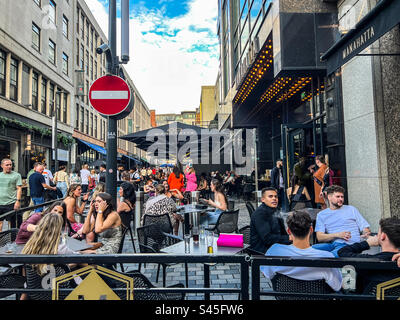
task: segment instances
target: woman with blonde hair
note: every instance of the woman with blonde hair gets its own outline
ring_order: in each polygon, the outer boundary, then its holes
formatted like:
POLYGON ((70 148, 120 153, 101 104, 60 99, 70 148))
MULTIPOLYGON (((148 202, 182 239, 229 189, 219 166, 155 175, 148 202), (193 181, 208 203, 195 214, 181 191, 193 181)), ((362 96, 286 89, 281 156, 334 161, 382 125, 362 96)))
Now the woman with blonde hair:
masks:
POLYGON ((60 189, 63 195, 63 199, 64 198, 66 197, 69 186, 69 177, 67 173, 66 172, 66 166, 62 165, 59 167, 59 171, 56 172, 54 178, 54 182, 56 183, 56 187, 60 189))

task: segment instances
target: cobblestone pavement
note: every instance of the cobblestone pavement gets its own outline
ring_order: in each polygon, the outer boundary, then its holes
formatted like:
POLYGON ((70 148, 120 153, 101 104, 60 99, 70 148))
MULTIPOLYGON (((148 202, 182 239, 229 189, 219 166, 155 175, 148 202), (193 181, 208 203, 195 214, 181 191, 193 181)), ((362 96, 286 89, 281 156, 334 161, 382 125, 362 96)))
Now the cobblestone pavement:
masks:
MULTIPOLYGON (((210 288, 240 288, 240 265, 232 264, 217 264, 210 267, 210 288)), ((178 264, 167 267, 166 284, 168 286, 179 283, 185 284, 185 273, 184 264, 178 264)), ((204 284, 203 275, 203 264, 188 264, 189 270, 189 288, 202 288, 204 284)), ((162 267, 161 269, 158 283, 156 282, 157 264, 147 264, 142 266, 141 271, 155 286, 162 286, 162 267)), ((238 223, 239 229, 250 224, 250 218, 246 207, 244 201, 235 199, 235 209, 239 209, 239 219, 238 223)), ((238 294, 211 294, 210 300, 238 300, 238 294)), ((128 234, 125 240, 123 253, 134 253, 132 243, 128 234)), ((204 300, 204 294, 186 294, 186 300, 204 300)), ((272 284, 261 274, 261 288, 270 289, 272 284)), ((125 272, 138 269, 138 264, 124 264, 125 272)), ((6 300, 13 300, 16 296, 9 296, 6 300)), ((262 299, 269 300, 274 299, 270 297, 261 297, 262 299)), ((135 238, 136 251, 139 252, 137 242, 135 238)), ((251 291, 251 269, 250 271, 250 293, 251 291)))

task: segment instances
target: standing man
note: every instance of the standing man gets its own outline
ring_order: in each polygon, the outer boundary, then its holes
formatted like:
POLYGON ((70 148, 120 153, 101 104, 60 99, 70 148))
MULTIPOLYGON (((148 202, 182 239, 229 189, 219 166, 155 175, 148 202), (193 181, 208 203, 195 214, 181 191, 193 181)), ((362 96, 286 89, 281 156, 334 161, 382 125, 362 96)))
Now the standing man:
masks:
POLYGON ((143 166, 140 173, 142 177, 143 180, 146 176, 147 174, 147 172, 145 166, 144 168, 143 166))
POLYGON ((285 230, 285 226, 281 224, 284 222, 277 212, 278 202, 278 195, 276 189, 270 187, 262 189, 261 206, 257 208, 251 216, 250 231, 250 248, 263 254, 275 243, 290 244, 288 235, 285 230))
POLYGON ((48 168, 47 170, 47 165, 44 161, 43 163, 43 167, 44 167, 43 173, 42 173, 45 179, 45 183, 48 185, 51 185, 49 184, 53 183, 53 177, 52 173, 48 168))
POLYGON ((117 181, 122 181, 122 174, 124 170, 124 166, 120 165, 119 164, 117 171, 117 181))
POLYGON ((321 193, 322 187, 324 183, 324 176, 327 169, 327 165, 326 167, 324 156, 319 155, 317 157, 316 155, 315 163, 317 167, 316 170, 310 168, 310 172, 313 174, 314 184, 314 201, 316 205, 321 206, 326 208, 324 199, 321 197, 321 193))
POLYGON ((106 183, 106 177, 107 173, 106 170, 106 166, 107 165, 103 164, 101 165, 100 165, 99 182, 106 183))
MULTIPOLYGON (((56 187, 52 187, 48 185, 45 183, 45 179, 43 175, 44 165, 40 164, 36 166, 35 171, 30 177, 29 180, 30 191, 31 197, 32 200, 34 205, 38 205, 44 203, 44 191, 45 189, 52 190, 56 190, 56 187)), ((43 207, 42 207, 35 209, 35 212, 41 212, 43 211, 43 207)))
POLYGON ((139 186, 141 181, 139 171, 136 167, 132 176, 131 180, 135 188, 135 191, 138 191, 139 190, 139 186))
POLYGON ((371 233, 369 224, 362 216, 356 208, 350 205, 344 205, 344 196, 345 190, 342 186, 332 185, 326 189, 327 195, 329 202, 329 208, 326 209, 319 212, 317 216, 315 229, 317 238, 320 243, 313 245, 313 248, 332 252, 337 258, 338 256, 337 251, 346 245, 360 242, 362 238, 368 237, 371 233), (363 236, 360 236, 360 232, 362 232, 363 236))
POLYGON ((81 168, 80 174, 82 181, 82 193, 86 193, 88 192, 88 188, 90 181, 90 171, 87 169, 89 168, 88 164, 85 164, 82 169, 81 168))
MULTIPOLYGON (((1 162, 1 166, 3 171, 0 174, 0 215, 10 211, 20 209, 21 204, 22 188, 22 180, 20 174, 12 170, 12 161, 9 159, 3 159, 1 162)), ((18 215, 17 218, 17 226, 15 225, 15 221, 14 217, 6 219, 11 223, 10 228, 15 228, 19 226, 22 222, 22 217, 18 215)), ((2 230, 3 220, 0 220, 0 231, 2 230)))
POLYGON ((273 168, 271 172, 271 187, 275 188, 278 192, 278 196, 279 202, 278 204, 279 208, 283 207, 285 192, 283 174, 282 169, 283 171, 283 163, 282 159, 278 159, 276 162, 276 167, 273 168))

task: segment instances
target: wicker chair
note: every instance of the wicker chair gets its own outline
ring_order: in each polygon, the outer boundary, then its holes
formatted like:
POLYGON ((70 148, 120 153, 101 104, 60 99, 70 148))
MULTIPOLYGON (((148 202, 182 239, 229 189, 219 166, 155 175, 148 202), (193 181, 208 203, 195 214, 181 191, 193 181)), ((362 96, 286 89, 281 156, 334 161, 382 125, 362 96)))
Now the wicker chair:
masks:
MULTIPOLYGON (((139 241, 139 248, 141 253, 161 253, 161 249, 172 245, 182 240, 179 238, 168 234, 162 231, 160 224, 150 224, 142 227, 137 228, 137 232, 139 241)), ((160 267, 161 265, 163 268, 163 285, 165 288, 166 280, 166 268, 172 264, 162 263, 158 265, 156 280, 158 282, 160 267)), ((185 264, 186 282, 187 287, 188 285, 188 273, 187 264, 185 264)), ((141 263, 139 263, 139 273, 141 269, 141 263)))
MULTIPOLYGON (((134 300, 185 300, 185 293, 162 293, 149 291, 140 293, 135 293, 135 289, 133 292, 134 296, 134 300)), ((138 271, 131 271, 124 274, 134 279, 134 288, 155 288, 155 286, 150 282, 148 278, 138 271)), ((184 288, 184 285, 179 283, 167 288, 184 288)))
MULTIPOLYGON (((26 265, 26 281, 28 289, 42 289, 42 281, 45 276, 40 276, 37 272, 35 268, 30 265, 26 265)), ((41 292, 39 293, 29 293, 29 298, 33 300, 52 300, 52 292, 41 292)), ((70 272, 70 269, 65 265, 55 265, 54 268, 55 268, 56 276, 57 277, 61 276, 70 272)), ((76 288, 76 285, 74 281, 70 281, 60 285, 60 288, 76 288)), ((65 299, 69 294, 67 293, 61 293, 59 298, 65 299)))
POLYGON ((19 231, 19 229, 18 228, 15 228, 0 232, 0 247, 2 247, 9 243, 15 242, 15 240, 19 231))
POLYGON ((161 230, 166 233, 171 233, 172 235, 173 229, 172 224, 170 219, 169 214, 155 215, 151 215, 145 214, 143 218, 143 226, 144 226, 152 224, 156 224, 160 226, 161 230))
POLYGON ((246 226, 244 227, 240 229, 239 228, 239 233, 243 235, 243 240, 244 244, 250 244, 250 226, 246 226))
POLYGON ((228 211, 222 212, 218 218, 216 225, 212 227, 207 228, 207 230, 212 231, 213 231, 219 234, 222 233, 229 233, 238 232, 238 222, 239 210, 235 210, 237 211, 228 211))
POLYGON ((255 210, 255 209, 251 202, 246 202, 246 207, 248 211, 250 218, 251 219, 252 214, 255 210))
MULTIPOLYGON (((325 294, 334 293, 333 289, 322 279, 320 280, 299 280, 277 273, 271 280, 274 291, 280 292, 297 293, 306 293, 325 294)), ((288 296, 276 296, 276 300, 325 300, 329 298, 314 298, 310 297, 288 296)))
MULTIPOLYGON (((25 277, 21 275, 19 270, 17 269, 19 268, 10 268, 10 269, 0 275, 0 288, 15 289, 22 289, 24 288, 24 284, 26 280, 25 277)), ((9 296, 13 294, 14 293, 0 293, 0 298, 4 298, 9 296)))

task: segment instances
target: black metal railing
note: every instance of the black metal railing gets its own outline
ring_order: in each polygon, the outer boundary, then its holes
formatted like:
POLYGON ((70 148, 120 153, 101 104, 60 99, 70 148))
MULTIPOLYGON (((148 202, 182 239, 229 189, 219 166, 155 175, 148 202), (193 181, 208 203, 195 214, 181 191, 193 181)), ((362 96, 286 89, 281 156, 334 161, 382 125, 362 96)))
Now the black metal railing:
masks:
MULTIPOLYGON (((153 292, 166 293, 176 293, 225 294, 229 293, 240 294, 241 300, 249 300, 249 257, 245 255, 225 256, 208 255, 200 256, 175 255, 159 254, 127 254, 105 255, 80 255, 0 255, 1 264, 23 265, 42 264, 64 265, 74 263, 78 264, 101 265, 109 265, 131 263, 135 264, 144 263, 165 263, 178 264, 176 263, 202 264, 227 263, 240 265, 240 289, 232 285, 232 288, 170 288, 144 288, 133 289, 137 293, 153 292)), ((49 293, 52 289, 32 289, 0 288, 0 295, 6 294, 39 293, 49 293)), ((115 288, 111 288, 113 291, 120 292, 127 289, 115 288)), ((70 292, 74 289, 60 289, 60 292, 70 292)))
POLYGON ((349 265, 353 266, 358 270, 378 270, 382 271, 395 270, 399 270, 399 277, 400 275, 400 270, 395 262, 387 261, 383 261, 376 259, 350 258, 313 258, 285 257, 263 256, 252 256, 251 261, 251 270, 252 280, 251 284, 252 292, 251 296, 252 300, 260 300, 260 296, 279 296, 294 297, 324 298, 344 300, 352 299, 363 300, 376 300, 376 296, 365 294, 358 294, 349 292, 343 293, 316 294, 314 293, 278 292, 273 290, 263 291, 260 284, 260 266, 283 266, 304 267, 337 268, 341 268, 349 265))
POLYGON ((18 228, 18 215, 22 215, 23 213, 27 211, 31 211, 39 208, 49 206, 56 202, 61 201, 62 201, 66 198, 59 198, 61 199, 57 199, 53 200, 40 204, 28 207, 26 207, 4 213, 0 215, 0 221, 4 220, 6 219, 10 221, 14 218, 15 220, 15 224, 18 228))

